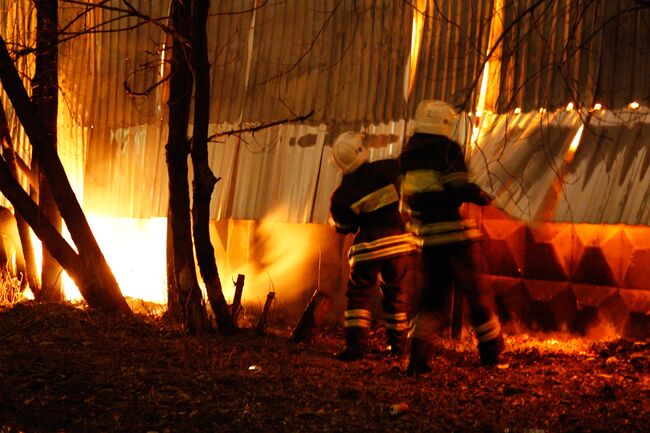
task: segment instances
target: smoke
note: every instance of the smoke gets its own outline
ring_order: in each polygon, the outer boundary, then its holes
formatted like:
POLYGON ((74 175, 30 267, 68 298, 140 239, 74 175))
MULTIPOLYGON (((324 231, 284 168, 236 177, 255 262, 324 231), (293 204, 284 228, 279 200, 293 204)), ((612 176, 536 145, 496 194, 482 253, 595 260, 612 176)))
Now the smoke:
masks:
POLYGON ((230 221, 227 234, 228 241, 223 253, 228 259, 220 262, 225 298, 230 302, 234 294, 234 287, 230 280, 235 280, 238 273, 245 275, 245 284, 242 299, 243 304, 262 305, 269 291, 275 291, 278 302, 283 304, 289 314, 294 314, 296 309, 304 308, 304 302, 321 283, 322 264, 321 260, 324 241, 321 228, 311 224, 286 223, 280 219, 284 213, 280 208, 259 221, 230 221))
MULTIPOLYGON (((341 267, 344 262, 344 238, 320 225, 283 222, 286 212, 282 209, 277 209, 262 220, 227 220, 213 221, 211 225, 211 239, 215 248, 215 256, 226 301, 231 303, 234 296, 234 282, 240 273, 246 277, 241 301, 245 308, 262 306, 269 292, 275 292, 274 310, 283 312, 290 317, 294 317, 303 310, 314 289, 325 287, 334 296, 347 272, 341 267)), ((89 216, 89 221, 94 234, 125 296, 149 302, 165 304, 167 295, 165 243, 166 235, 166 218, 137 219, 89 216)), ((81 297, 77 288, 67 275, 63 276, 66 299, 78 301, 81 297)))

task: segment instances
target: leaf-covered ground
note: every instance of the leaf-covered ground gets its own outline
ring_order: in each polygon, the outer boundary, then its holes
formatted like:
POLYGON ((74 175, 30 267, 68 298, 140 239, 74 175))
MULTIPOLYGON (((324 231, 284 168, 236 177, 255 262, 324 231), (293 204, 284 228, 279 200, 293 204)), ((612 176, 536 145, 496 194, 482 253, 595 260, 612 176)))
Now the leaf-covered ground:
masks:
MULTIPOLYGON (((650 342, 617 341, 594 344, 578 340, 539 340, 520 335, 507 337, 508 350, 503 364, 493 368, 479 367, 470 343, 440 342, 431 374, 417 378, 405 377, 402 363, 384 358, 379 350, 368 359, 347 364, 332 359, 331 355, 342 343, 340 329, 325 330, 313 343, 297 345, 288 341, 289 328, 273 329, 264 337, 245 329, 233 337, 192 338, 157 319, 143 316, 113 317, 71 306, 24 303, 0 310, 0 432, 455 432, 650 432, 650 342), (398 415, 390 415, 391 405, 401 403, 407 409, 398 415)), ((373 341, 379 348, 380 330, 373 341)))

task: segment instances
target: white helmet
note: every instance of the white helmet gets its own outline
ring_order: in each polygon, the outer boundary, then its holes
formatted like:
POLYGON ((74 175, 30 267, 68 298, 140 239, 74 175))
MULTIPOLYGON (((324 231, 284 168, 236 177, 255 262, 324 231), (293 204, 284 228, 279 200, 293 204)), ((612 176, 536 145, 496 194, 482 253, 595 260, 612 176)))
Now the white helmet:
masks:
POLYGON ((453 133, 453 126, 456 120, 456 112, 452 107, 443 101, 437 100, 424 100, 419 103, 416 109, 413 127, 414 133, 420 133, 442 135, 452 139, 453 133))
POLYGON ((340 169, 343 174, 348 174, 353 172, 369 159, 369 151, 364 144, 365 138, 364 133, 346 132, 339 135, 334 142, 332 150, 332 158, 340 169))

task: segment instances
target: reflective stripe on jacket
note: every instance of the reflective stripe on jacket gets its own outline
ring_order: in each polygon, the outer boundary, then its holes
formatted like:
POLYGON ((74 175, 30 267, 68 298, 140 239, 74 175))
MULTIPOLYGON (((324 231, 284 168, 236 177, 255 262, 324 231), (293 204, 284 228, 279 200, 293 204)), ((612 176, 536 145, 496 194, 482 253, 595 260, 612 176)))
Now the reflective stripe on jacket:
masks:
POLYGON ((342 233, 356 233, 353 244, 349 251, 350 266, 362 261, 377 260, 410 253, 415 249, 415 243, 411 235, 407 233, 399 214, 399 204, 398 183, 400 175, 398 163, 393 158, 364 164, 355 171, 344 176, 340 185, 332 195, 330 211, 331 219, 338 231, 342 233))
POLYGON ((463 154, 459 145, 443 136, 424 134, 416 134, 409 139, 400 157, 402 177, 401 192, 401 209, 410 215, 410 220, 406 227, 417 239, 418 246, 428 246, 475 240, 482 238, 482 234, 473 221, 464 219, 460 216, 459 207, 464 201, 473 200, 474 185, 468 182, 468 176, 463 154))
POLYGON ((472 240, 477 240, 483 238, 483 234, 476 226, 475 221, 465 219, 456 221, 438 222, 426 224, 420 222, 414 218, 406 224, 408 230, 415 235, 417 246, 430 246, 472 240))

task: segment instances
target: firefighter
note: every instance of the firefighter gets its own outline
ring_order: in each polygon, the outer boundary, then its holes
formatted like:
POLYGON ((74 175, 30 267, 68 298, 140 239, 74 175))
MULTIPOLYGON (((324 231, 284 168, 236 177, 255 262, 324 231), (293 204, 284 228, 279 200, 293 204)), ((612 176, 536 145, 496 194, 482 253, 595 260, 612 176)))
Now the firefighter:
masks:
POLYGON ((424 100, 417 107, 414 120, 414 133, 408 141, 399 158, 402 176, 401 189, 401 211, 406 214, 407 228, 414 236, 421 248, 422 284, 413 322, 411 350, 407 373, 414 375, 431 371, 428 363, 431 353, 431 337, 449 324, 448 315, 444 313, 446 300, 455 283, 460 288, 467 299, 470 307, 471 321, 477 335, 480 360, 483 365, 496 364, 504 347, 500 323, 495 311, 494 295, 490 289, 479 284, 479 267, 482 258, 478 240, 482 239, 482 233, 472 221, 462 218, 459 209, 462 203, 472 203, 482 206, 490 204, 492 198, 475 184, 468 181, 468 174, 460 145, 452 139, 456 118, 455 110, 443 101, 424 100))
POLYGON ((362 358, 367 350, 367 335, 371 324, 374 289, 381 274, 380 288, 383 296, 382 302, 389 354, 398 357, 404 354, 408 328, 406 285, 410 274, 410 255, 414 249, 412 238, 406 231, 399 213, 399 167, 395 158, 369 162, 369 151, 365 144, 365 137, 362 133, 346 132, 337 137, 332 149, 332 157, 343 175, 341 184, 332 194, 330 211, 331 221, 338 232, 344 234, 355 234, 353 243, 349 250, 350 273, 347 285, 347 303, 344 315, 345 348, 334 356, 341 361, 350 361, 362 358))

